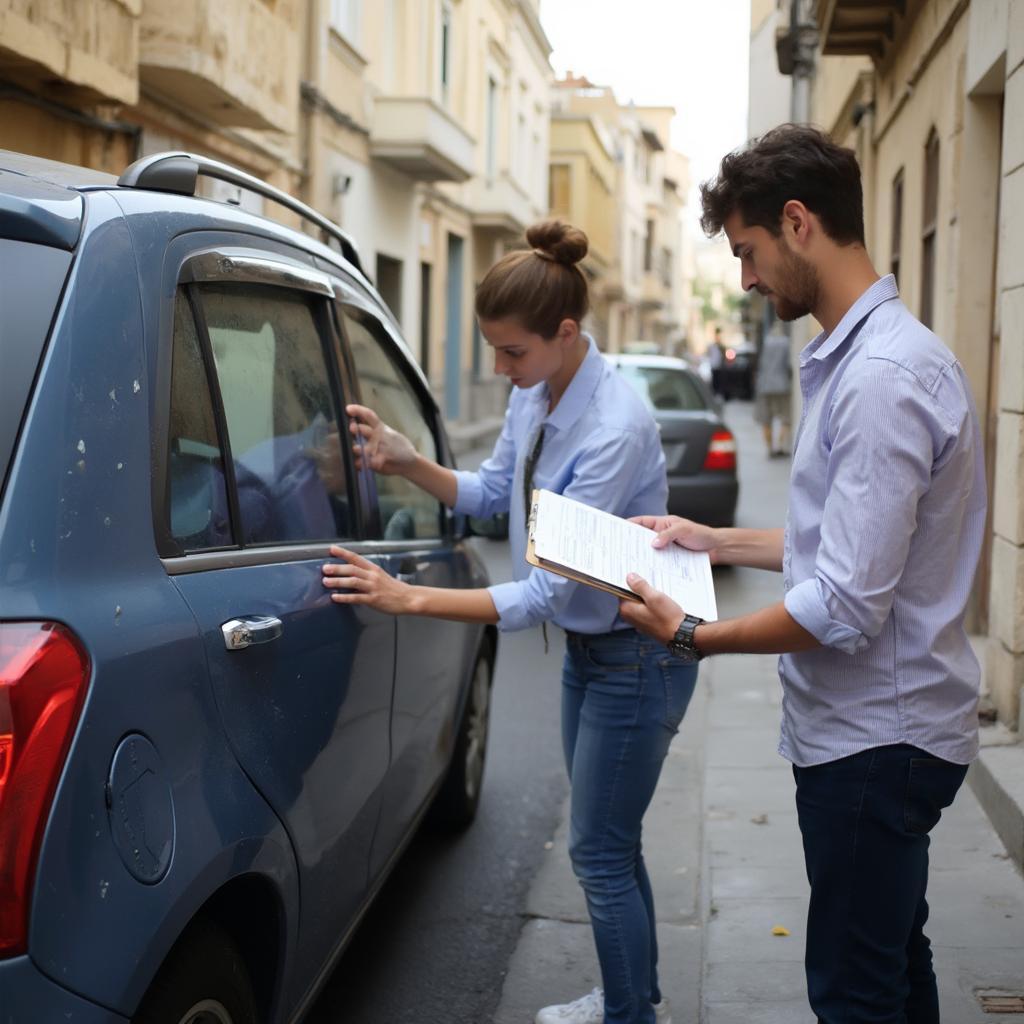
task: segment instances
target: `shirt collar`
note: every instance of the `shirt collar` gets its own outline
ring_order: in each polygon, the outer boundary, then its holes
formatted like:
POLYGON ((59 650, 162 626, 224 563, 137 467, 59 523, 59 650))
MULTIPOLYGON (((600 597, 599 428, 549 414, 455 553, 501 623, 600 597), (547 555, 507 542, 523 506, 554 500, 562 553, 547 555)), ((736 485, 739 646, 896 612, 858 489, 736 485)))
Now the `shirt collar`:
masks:
MULTIPOLYGON (((588 343, 588 351, 553 412, 544 419, 545 423, 560 431, 568 430, 573 426, 591 403, 605 366, 604 360, 592 336, 584 332, 583 336, 588 343)), ((537 389, 537 395, 546 405, 549 400, 549 391, 546 385, 537 389)))
POLYGON ((881 278, 869 287, 853 304, 829 335, 822 331, 806 346, 801 355, 800 362, 802 368, 812 359, 821 361, 827 358, 843 344, 854 330, 876 307, 885 302, 900 297, 894 275, 890 274, 881 278))

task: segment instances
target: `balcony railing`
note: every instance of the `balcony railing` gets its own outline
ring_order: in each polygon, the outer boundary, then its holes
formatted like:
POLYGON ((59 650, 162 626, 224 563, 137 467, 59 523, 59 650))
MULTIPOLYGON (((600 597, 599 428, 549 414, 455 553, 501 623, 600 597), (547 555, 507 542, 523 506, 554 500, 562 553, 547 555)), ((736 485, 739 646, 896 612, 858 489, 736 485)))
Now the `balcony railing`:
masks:
POLYGON ((490 181, 482 177, 475 177, 469 202, 475 226, 502 231, 519 236, 537 218, 528 196, 505 174, 501 174, 490 181))
POLYGON ((817 13, 824 53, 830 55, 866 55, 878 59, 884 56, 886 46, 893 40, 900 19, 905 15, 906 0, 819 0, 817 13))
POLYGON ((248 0, 177 0, 173 3, 148 3, 143 6, 141 28, 140 77, 144 86, 187 109, 221 125, 292 132, 297 126, 299 37, 284 3, 274 8, 248 0))
POLYGON ((0 74, 27 86, 44 85, 55 78, 61 80, 64 99, 77 92, 87 101, 102 101, 134 104, 138 98, 138 69, 139 35, 138 20, 132 4, 114 0, 79 0, 70 4, 61 0, 39 0, 29 4, 0 4, 0 74))
POLYGON ((371 155, 420 181, 465 182, 473 173, 474 141, 442 107, 429 98, 383 96, 376 99, 370 141, 371 155))

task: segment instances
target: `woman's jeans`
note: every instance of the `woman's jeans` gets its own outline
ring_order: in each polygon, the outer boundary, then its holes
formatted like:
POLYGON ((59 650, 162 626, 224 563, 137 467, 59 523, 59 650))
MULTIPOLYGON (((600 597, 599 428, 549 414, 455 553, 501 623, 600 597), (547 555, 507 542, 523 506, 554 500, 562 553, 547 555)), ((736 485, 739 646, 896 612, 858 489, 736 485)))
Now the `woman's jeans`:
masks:
POLYGON ((664 646, 630 629, 599 635, 568 634, 564 666, 562 715, 564 752, 572 786, 570 854, 574 870, 585 892, 603 979, 606 1024, 654 1024, 653 1003, 661 1000, 656 971, 657 951, 653 897, 641 850, 641 822, 655 789, 665 756, 695 688, 698 667, 673 658, 664 646))
POLYGON ((794 767, 797 807, 811 889, 806 950, 806 972, 810 1003, 820 1024, 939 1024, 939 1008, 929 940, 923 930, 928 917, 927 890, 929 833, 954 798, 967 772, 966 766, 947 762, 912 746, 903 744, 873 748, 832 762, 806 768, 794 767))

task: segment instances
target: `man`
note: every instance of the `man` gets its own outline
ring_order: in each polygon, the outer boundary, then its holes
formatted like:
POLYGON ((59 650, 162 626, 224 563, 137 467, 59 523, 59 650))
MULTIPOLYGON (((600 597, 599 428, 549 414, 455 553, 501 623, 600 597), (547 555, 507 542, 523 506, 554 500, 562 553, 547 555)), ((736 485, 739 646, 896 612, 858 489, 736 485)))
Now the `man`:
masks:
POLYGON ((790 348, 788 336, 778 331, 772 331, 765 336, 759 356, 756 390, 756 416, 763 429, 767 455, 771 458, 784 456, 788 453, 790 419, 791 389, 790 348), (775 427, 778 420, 777 443, 775 427))
POLYGON ((939 1024, 939 1010, 929 942, 925 934, 929 832, 953 798, 977 749, 978 668, 963 627, 964 611, 982 541, 986 505, 981 437, 965 373, 947 348, 906 310, 891 276, 879 278, 865 250, 860 175, 854 154, 810 127, 786 125, 723 159, 717 179, 702 186, 703 228, 711 235, 723 229, 741 265, 742 285, 766 296, 784 322, 811 313, 824 329, 800 354, 804 408, 795 450, 786 530, 712 529, 669 517, 641 520, 657 532, 656 547, 671 542, 710 553, 713 561, 782 571, 785 600, 738 619, 702 624, 636 576, 629 582, 645 603, 622 602, 622 615, 638 628, 695 657, 726 652, 779 653, 784 706, 780 751, 794 766, 798 815, 811 890, 805 963, 810 1003, 821 1024, 939 1024))

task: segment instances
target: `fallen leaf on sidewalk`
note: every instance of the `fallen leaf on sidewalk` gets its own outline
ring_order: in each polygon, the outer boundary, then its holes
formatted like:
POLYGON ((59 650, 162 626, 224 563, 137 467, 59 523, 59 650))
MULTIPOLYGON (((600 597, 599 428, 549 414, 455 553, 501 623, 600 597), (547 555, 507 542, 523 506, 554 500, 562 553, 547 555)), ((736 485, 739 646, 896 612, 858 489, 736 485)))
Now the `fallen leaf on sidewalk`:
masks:
POLYGON ((767 814, 760 814, 750 819, 753 824, 758 825, 766 825, 768 822, 768 818, 767 814))
POLYGON ((775 936, 785 937, 790 935, 790 931, 782 925, 777 925, 772 928, 771 932, 775 936))
POLYGON ((551 841, 546 841, 544 844, 544 848, 545 850, 549 850, 553 849, 553 842, 551 841))

